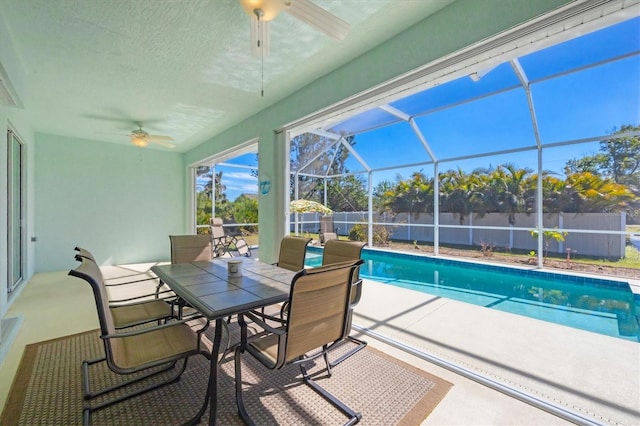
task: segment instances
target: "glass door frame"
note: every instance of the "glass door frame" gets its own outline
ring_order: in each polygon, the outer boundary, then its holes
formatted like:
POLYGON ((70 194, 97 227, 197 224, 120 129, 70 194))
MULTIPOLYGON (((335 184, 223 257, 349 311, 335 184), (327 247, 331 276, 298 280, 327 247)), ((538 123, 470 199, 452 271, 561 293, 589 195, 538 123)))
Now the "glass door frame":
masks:
POLYGON ((7 292, 12 293, 23 282, 25 265, 24 259, 25 239, 25 232, 24 225, 25 221, 24 184, 24 144, 16 133, 8 128, 7 135, 7 255, 7 292))

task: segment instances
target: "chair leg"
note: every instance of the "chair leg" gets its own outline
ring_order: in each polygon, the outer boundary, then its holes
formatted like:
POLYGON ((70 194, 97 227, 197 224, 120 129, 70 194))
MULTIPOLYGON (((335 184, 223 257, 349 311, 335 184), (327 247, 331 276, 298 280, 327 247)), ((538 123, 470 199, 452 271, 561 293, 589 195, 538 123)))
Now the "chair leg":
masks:
POLYGON ((350 309, 349 315, 347 321, 346 329, 348 334, 343 338, 341 342, 343 343, 348 340, 356 344, 357 346, 346 353, 342 355, 334 361, 330 363, 330 367, 334 367, 342 362, 351 356, 363 349, 367 346, 367 342, 363 340, 358 339, 349 335, 351 328, 353 312, 353 307, 356 305, 352 305, 350 309))
MULTIPOLYGON (((166 367, 160 370, 152 372, 120 384, 103 389, 92 393, 90 389, 89 372, 89 366, 98 363, 107 361, 105 358, 83 361, 82 369, 83 381, 83 397, 85 401, 89 401, 94 398, 129 386, 165 372, 175 367, 177 361, 172 362, 166 367)), ((83 424, 88 425, 90 421, 91 413, 140 395, 178 381, 185 370, 187 366, 187 358, 185 358, 181 369, 174 375, 167 380, 160 383, 154 384, 125 395, 94 405, 86 404, 83 409, 83 424)))
MULTIPOLYGON (((167 367, 138 377, 134 379, 106 388, 93 392, 90 390, 89 367, 91 365, 106 361, 106 358, 99 358, 101 359, 88 360, 84 360, 82 365, 83 383, 83 398, 86 400, 90 400, 94 398, 114 391, 144 380, 166 372, 174 368, 177 362, 177 361, 169 363, 167 367)), ((186 368, 186 364, 180 373, 186 368)))
POLYGON ((307 372, 306 368, 301 363, 300 366, 304 383, 312 388, 317 393, 348 417, 348 421, 344 425, 353 425, 359 422, 362 418, 361 414, 354 411, 332 394, 315 382, 307 372))
POLYGON ((332 365, 329 360, 328 355, 327 345, 326 344, 323 348, 323 358, 325 362, 327 373, 327 374, 330 378, 332 374, 332 365))
POLYGON ((329 363, 330 367, 334 367, 344 361, 351 356, 363 349, 367 346, 367 342, 356 338, 351 336, 347 336, 343 341, 350 341, 356 344, 357 346, 346 353, 342 355, 335 360, 329 363))
POLYGON ((236 402, 238 410, 238 414, 246 425, 254 425, 254 423, 250 417, 245 407, 243 397, 242 385, 241 362, 241 355, 244 351, 244 347, 242 344, 238 346, 237 345, 234 356, 235 372, 235 386, 236 402))

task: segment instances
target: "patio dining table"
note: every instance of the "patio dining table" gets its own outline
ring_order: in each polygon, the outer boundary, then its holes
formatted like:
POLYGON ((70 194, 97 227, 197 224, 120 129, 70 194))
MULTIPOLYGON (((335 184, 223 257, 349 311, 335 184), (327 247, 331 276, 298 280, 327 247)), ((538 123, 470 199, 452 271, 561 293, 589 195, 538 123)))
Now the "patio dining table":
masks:
POLYGON ((238 261, 234 259, 217 258, 210 261, 200 261, 189 263, 154 266, 150 269, 182 299, 210 321, 215 321, 215 331, 211 357, 210 374, 204 402, 200 410, 188 424, 197 424, 210 404, 209 424, 213 426, 216 422, 217 400, 218 364, 223 322, 229 316, 283 302, 289 298, 289 288, 295 272, 251 259, 244 259, 240 265, 240 274, 233 276, 228 272, 228 261, 238 261))

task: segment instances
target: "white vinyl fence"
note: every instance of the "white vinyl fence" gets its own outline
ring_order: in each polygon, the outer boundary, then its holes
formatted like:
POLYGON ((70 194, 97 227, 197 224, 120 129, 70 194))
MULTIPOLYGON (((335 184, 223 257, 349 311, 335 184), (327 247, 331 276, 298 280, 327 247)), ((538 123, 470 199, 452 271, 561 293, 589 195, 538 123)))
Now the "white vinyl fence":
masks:
MULTIPOLYGON (((543 218, 544 228, 564 230, 568 233, 563 243, 550 238, 549 253, 566 253, 569 249, 572 254, 618 259, 625 257, 625 234, 626 217, 623 213, 573 213, 545 214, 543 218)), ((458 215, 451 213, 440 213, 439 243, 475 246, 489 244, 500 250, 513 249, 537 251, 537 239, 530 234, 535 229, 537 215, 515 214, 515 225, 509 226, 506 214, 490 213, 480 217, 475 215, 465 217, 462 224, 458 215)), ((401 213, 394 216, 374 214, 373 220, 375 224, 388 226, 392 230, 391 239, 411 242, 432 243, 434 239, 434 231, 433 216, 425 213, 415 214, 401 213)), ((368 212, 337 212, 332 215, 334 228, 339 235, 348 235, 354 224, 367 222, 368 212)), ((298 214, 299 233, 318 233, 322 214, 312 213, 298 214)), ((291 232, 296 233, 296 214, 291 214, 291 232)))

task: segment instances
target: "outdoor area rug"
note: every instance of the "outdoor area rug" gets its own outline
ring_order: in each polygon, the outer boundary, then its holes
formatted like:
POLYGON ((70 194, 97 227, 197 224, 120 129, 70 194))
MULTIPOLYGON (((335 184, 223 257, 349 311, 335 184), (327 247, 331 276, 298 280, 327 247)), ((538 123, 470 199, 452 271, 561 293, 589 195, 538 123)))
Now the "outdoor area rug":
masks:
MULTIPOLYGON (((452 384, 371 348, 367 347, 334 368, 332 376, 328 377, 322 370, 321 362, 309 369, 318 383, 362 415, 361 425, 419 425, 443 398, 452 384)), ((98 330, 27 345, 0 420, 0 425, 73 425, 82 423, 82 395, 81 364, 83 359, 93 359, 102 356, 103 349, 98 330)), ((269 370, 245 353, 242 367, 246 408, 257 425, 323 425, 342 424, 347 420, 342 414, 301 381, 299 367, 291 366, 279 371, 269 370)), ((167 425, 184 423, 195 414, 203 402, 209 370, 209 362, 202 355, 190 358, 187 368, 180 381, 143 395, 92 413, 91 423, 95 425, 125 425, 142 424, 167 425)), ((218 423, 222 425, 242 425, 235 402, 233 353, 229 353, 222 359, 219 372, 218 423)), ((117 383, 122 378, 112 373, 103 362, 91 367, 92 390, 105 384, 117 383)), ((237 335, 237 325, 230 325, 231 342, 237 335)), ((208 420, 208 410, 202 422, 208 420)))

